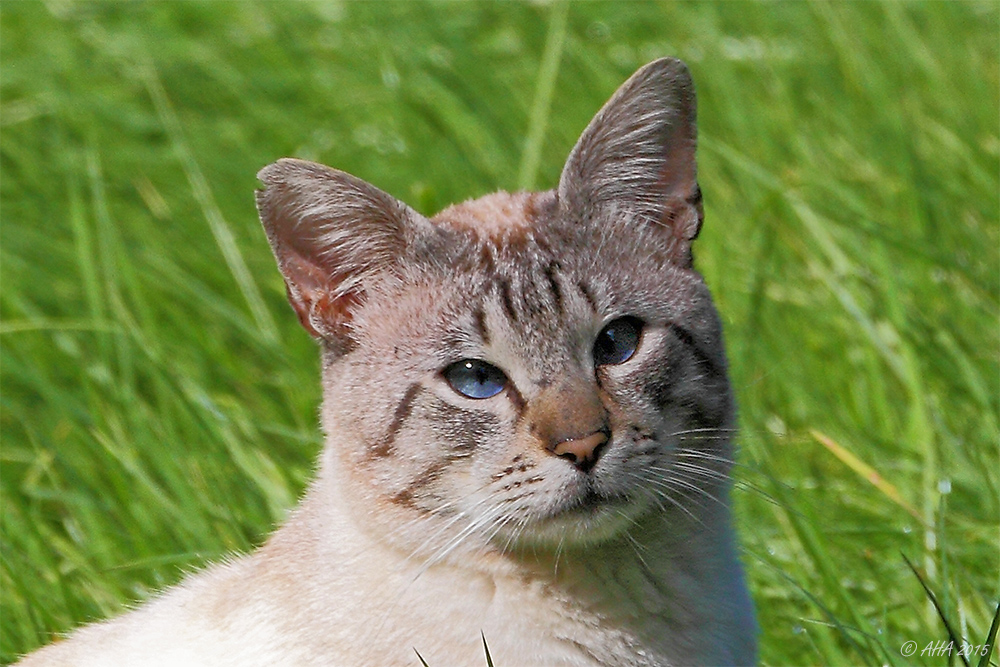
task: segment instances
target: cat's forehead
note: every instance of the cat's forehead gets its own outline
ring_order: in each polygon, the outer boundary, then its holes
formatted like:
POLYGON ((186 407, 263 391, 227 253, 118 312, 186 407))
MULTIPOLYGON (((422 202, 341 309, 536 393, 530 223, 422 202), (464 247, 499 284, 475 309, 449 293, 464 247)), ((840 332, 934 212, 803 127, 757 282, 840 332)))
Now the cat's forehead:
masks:
POLYGON ((554 203, 554 198, 551 192, 521 192, 517 193, 497 192, 479 198, 450 206, 436 215, 432 220, 438 226, 464 232, 471 232, 481 240, 507 238, 514 238, 528 234, 533 228, 536 220, 549 214, 554 203))

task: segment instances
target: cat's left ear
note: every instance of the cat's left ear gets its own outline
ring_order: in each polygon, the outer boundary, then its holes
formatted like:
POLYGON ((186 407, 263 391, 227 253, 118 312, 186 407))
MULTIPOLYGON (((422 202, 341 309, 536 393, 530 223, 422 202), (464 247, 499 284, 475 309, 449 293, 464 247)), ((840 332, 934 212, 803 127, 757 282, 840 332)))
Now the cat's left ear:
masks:
POLYGON ((287 287, 288 297, 302 324, 312 335, 345 349, 350 346, 350 325, 354 311, 374 276, 392 270, 404 253, 410 238, 427 220, 400 201, 372 185, 347 173, 315 163, 285 158, 265 167, 257 176, 266 186, 256 194, 258 211, 287 287))
POLYGON ((699 233, 703 218, 701 194, 697 181, 696 158, 696 107, 694 85, 687 66, 680 60, 664 58, 644 66, 624 83, 591 121, 572 151, 563 170, 558 189, 560 204, 574 216, 585 219, 595 217, 603 211, 634 215, 644 223, 659 225, 668 236, 668 250, 671 260, 680 266, 691 267, 690 245, 699 233))

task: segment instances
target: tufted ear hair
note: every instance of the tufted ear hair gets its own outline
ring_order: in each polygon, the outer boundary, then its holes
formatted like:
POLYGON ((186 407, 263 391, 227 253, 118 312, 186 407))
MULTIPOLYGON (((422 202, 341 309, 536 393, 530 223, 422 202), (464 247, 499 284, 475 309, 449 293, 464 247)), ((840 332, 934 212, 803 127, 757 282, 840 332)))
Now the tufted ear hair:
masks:
POLYGON ((361 179, 316 163, 286 158, 267 166, 257 174, 265 186, 255 194, 258 212, 287 287, 288 297, 302 324, 312 335, 343 347, 349 344, 349 325, 354 307, 363 296, 366 282, 374 275, 394 267, 407 246, 407 238, 412 226, 426 220, 403 203, 361 179))
POLYGON ((640 69, 621 86, 597 114, 583 133, 568 158, 560 179, 558 194, 561 206, 574 217, 586 219, 603 210, 630 212, 642 221, 662 226, 669 239, 669 257, 680 266, 691 267, 690 245, 699 233, 703 217, 701 196, 696 173, 696 107, 694 86, 687 66, 678 59, 664 58, 648 64, 640 69))

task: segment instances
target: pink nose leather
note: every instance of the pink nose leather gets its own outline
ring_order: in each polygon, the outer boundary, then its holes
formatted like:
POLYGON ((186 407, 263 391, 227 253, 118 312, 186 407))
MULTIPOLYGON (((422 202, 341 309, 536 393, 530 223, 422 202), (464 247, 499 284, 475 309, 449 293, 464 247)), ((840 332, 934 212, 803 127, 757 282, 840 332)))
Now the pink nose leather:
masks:
POLYGON ((600 450, 608 442, 608 435, 602 431, 598 431, 582 438, 566 440, 555 445, 551 450, 556 455, 573 461, 578 468, 586 470, 593 466, 600 454, 600 450))

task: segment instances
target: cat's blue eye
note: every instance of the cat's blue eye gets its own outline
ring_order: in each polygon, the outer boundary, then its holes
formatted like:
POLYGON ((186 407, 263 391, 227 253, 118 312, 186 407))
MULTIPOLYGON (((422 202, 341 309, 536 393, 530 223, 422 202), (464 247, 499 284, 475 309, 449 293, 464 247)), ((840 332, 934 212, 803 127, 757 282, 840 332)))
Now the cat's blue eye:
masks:
POLYGON ((638 345, 641 335, 643 322, 635 317, 623 317, 612 321, 600 332, 594 344, 593 353, 595 365, 616 365, 628 361, 633 355, 638 345))
POLYGON ((503 390, 508 381, 506 375, 499 369, 492 365, 480 360, 472 359, 466 359, 450 365, 444 369, 443 374, 450 386, 458 393, 469 398, 478 399, 489 398, 496 395, 503 390))

